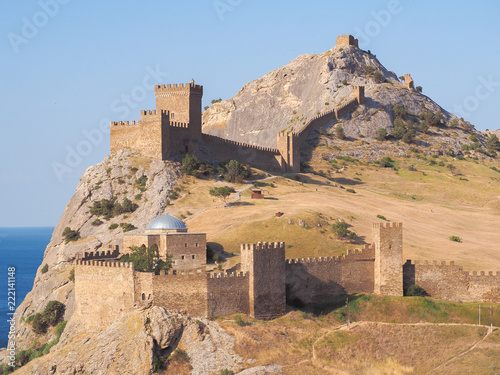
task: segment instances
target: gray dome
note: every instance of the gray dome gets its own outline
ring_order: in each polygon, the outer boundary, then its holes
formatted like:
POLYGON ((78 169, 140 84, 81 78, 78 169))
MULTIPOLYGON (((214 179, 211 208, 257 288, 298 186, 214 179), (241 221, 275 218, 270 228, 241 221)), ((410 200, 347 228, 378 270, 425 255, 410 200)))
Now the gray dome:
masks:
POLYGON ((171 215, 166 214, 158 217, 152 220, 146 228, 146 229, 151 230, 172 230, 187 229, 183 221, 171 215))

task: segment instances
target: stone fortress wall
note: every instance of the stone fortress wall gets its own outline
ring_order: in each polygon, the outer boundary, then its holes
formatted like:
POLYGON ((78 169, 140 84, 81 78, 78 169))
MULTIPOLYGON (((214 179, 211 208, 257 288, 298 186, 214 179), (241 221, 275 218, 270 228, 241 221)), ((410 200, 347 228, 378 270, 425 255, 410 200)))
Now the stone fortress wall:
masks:
MULTIPOLYGON (((110 145, 111 153, 115 153, 126 146, 140 151, 143 156, 164 160, 175 154, 184 154, 188 153, 199 155, 201 141, 216 160, 225 161, 234 159, 246 164, 266 170, 300 172, 300 148, 311 132, 347 114, 357 106, 364 103, 364 87, 353 87, 352 97, 348 102, 333 110, 320 114, 309 121, 298 133, 292 132, 277 134, 277 148, 267 148, 229 140, 223 138, 202 133, 201 113, 203 87, 192 82, 181 84, 155 85, 156 110, 141 111, 141 121, 111 122, 110 145)), ((357 45, 357 40, 348 34, 337 37, 337 45, 357 45)))
POLYGON ((424 288, 431 297, 461 302, 500 302, 500 273, 468 272, 453 263, 406 262, 402 265, 402 223, 374 223, 373 228, 374 243, 349 252, 344 256, 297 259, 285 259, 285 243, 241 244, 241 273, 213 273, 202 270, 182 271, 174 268, 168 272, 160 271, 159 275, 134 271, 133 264, 93 260, 75 260, 75 312, 96 326, 114 321, 122 312, 150 304, 161 306, 169 310, 179 311, 191 315, 211 318, 238 313, 243 313, 259 319, 272 319, 286 314, 286 302, 319 303, 327 302, 336 296, 354 293, 372 293, 391 296, 403 296, 403 290, 415 284, 424 288))

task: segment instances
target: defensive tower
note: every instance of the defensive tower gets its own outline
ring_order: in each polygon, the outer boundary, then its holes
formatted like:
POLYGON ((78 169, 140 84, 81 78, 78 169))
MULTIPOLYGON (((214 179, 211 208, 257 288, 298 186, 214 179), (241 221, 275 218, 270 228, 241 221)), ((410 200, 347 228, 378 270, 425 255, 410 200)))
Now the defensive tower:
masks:
POLYGON ((374 293, 390 296, 403 296, 403 264, 402 241, 402 223, 373 223, 373 237, 375 245, 374 289, 374 293))
POLYGON ((269 243, 265 242, 259 242, 256 244, 241 244, 241 267, 243 272, 248 272, 249 278, 249 312, 250 316, 260 319, 272 319, 284 315, 286 311, 285 265, 285 242, 279 242, 269 243))

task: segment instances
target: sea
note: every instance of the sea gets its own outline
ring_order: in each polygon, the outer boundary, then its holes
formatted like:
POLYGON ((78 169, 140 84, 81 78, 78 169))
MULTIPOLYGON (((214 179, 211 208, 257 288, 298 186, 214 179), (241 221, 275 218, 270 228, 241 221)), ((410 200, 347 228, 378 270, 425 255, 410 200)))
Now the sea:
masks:
POLYGON ((36 272, 42 261, 44 252, 50 241, 54 227, 36 227, 0 228, 0 348, 6 348, 8 340, 8 333, 10 325, 7 321, 10 317, 9 313, 8 296, 8 291, 14 287, 15 291, 15 306, 18 307, 24 299, 26 295, 32 288, 36 272), (15 281, 15 285, 9 284, 9 267, 14 267, 15 271, 14 275, 15 281))

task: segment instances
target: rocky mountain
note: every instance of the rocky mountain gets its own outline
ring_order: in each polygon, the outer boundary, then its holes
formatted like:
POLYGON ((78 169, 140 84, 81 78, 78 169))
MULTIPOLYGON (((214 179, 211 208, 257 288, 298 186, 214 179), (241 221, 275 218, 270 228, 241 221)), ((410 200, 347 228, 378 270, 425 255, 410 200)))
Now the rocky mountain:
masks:
MULTIPOLYGON (((33 287, 16 311, 16 320, 21 321, 34 314, 42 311, 49 301, 58 300, 66 305, 65 320, 72 316, 74 299, 74 284, 70 280, 72 261, 80 254, 90 251, 100 251, 107 250, 107 246, 115 244, 124 229, 119 225, 126 222, 142 230, 154 218, 165 212, 169 191, 176 185, 180 172, 177 164, 142 158, 129 150, 122 150, 118 153, 107 157, 100 163, 87 169, 81 178, 75 193, 68 203, 54 231, 50 242, 45 251, 43 261, 37 272, 33 287), (114 216, 108 220, 90 213, 90 208, 97 202, 105 199, 110 200, 114 198, 119 204, 126 198, 137 205, 135 211, 114 216), (62 233, 66 227, 78 232, 81 238, 76 241, 66 241, 62 233), (47 270, 41 270, 47 264, 47 270), (116 228, 110 229, 114 223, 116 228)), ((18 326, 16 341, 19 350, 28 348, 41 337, 34 334, 29 324, 22 324, 18 326)), ((49 336, 42 339, 48 340, 49 336)))
MULTIPOLYGON (((374 141, 379 128, 385 129, 388 135, 394 132, 394 123, 395 117, 392 111, 394 105, 401 104, 413 118, 417 118, 427 111, 438 114, 443 127, 430 129, 426 135, 432 135, 432 140, 422 134, 416 137, 414 144, 425 146, 438 145, 441 153, 448 152, 459 153, 463 144, 471 143, 468 137, 473 129, 470 125, 458 119, 429 98, 416 90, 406 88, 395 73, 386 69, 373 54, 364 51, 354 46, 335 47, 321 54, 309 54, 300 56, 284 66, 274 70, 262 77, 246 84, 233 98, 215 103, 203 113, 203 131, 210 134, 250 144, 268 147, 276 147, 276 134, 281 131, 299 131, 312 117, 343 104, 350 99, 352 85, 365 85, 366 103, 341 120, 345 135, 351 140, 362 139, 366 142, 374 141), (453 121, 456 125, 450 127, 453 121)), ((405 151, 405 145, 400 142, 394 151, 405 151)), ((365 146, 363 154, 373 153, 373 147, 365 146)), ((478 134, 480 141, 484 143, 484 137, 478 134)), ((333 121, 326 128, 334 126, 333 121)), ((333 129, 325 131, 332 133, 333 129)), ((380 145, 374 144, 375 149, 380 145)))

